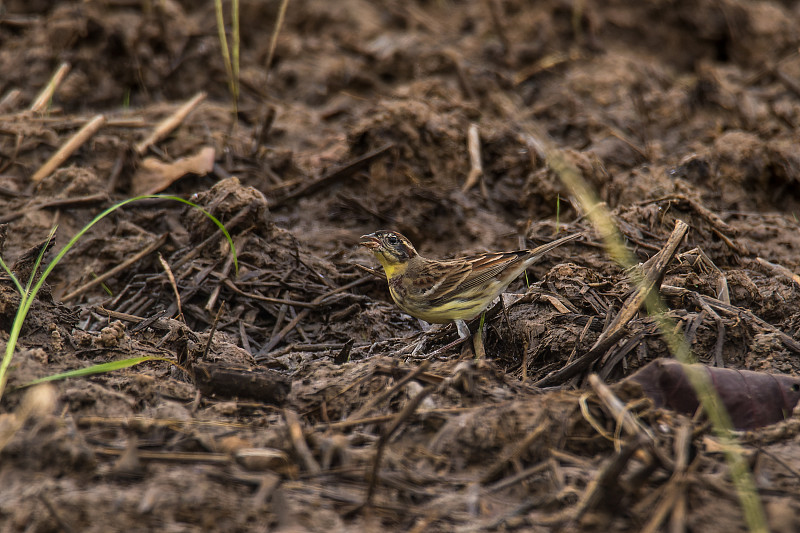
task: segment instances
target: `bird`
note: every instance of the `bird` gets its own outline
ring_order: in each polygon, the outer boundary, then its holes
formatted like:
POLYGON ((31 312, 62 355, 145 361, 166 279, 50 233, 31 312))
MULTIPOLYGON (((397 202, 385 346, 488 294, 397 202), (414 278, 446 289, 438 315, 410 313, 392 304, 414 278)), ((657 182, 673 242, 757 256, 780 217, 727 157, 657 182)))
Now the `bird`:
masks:
POLYGON ((445 260, 430 259, 420 255, 408 239, 396 231, 379 230, 361 237, 359 244, 372 252, 383 268, 387 278, 390 294, 396 305, 404 312, 414 317, 430 323, 444 324, 455 322, 461 339, 467 338, 470 334, 465 321, 477 316, 516 279, 530 266, 551 250, 581 236, 578 232, 532 249, 504 252, 490 252, 467 257, 445 260))

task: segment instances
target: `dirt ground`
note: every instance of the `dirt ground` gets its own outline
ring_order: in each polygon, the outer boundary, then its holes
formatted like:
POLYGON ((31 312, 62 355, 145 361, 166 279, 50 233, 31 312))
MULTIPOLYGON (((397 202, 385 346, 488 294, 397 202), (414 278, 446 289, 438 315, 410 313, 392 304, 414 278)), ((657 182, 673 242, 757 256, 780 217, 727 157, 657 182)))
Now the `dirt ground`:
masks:
MULTIPOLYGON (((800 376, 800 6, 795 2, 487 0, 483 1, 297 0, 289 3, 270 63, 270 46, 281 2, 241 1, 240 97, 235 117, 212 1, 6 1, 0 7, 0 255, 24 281, 51 228, 59 226, 48 260, 102 210, 141 193, 162 192, 195 201, 223 222, 237 246, 238 273, 224 237, 202 213, 173 200, 144 200, 126 205, 93 226, 55 268, 26 319, 0 403, 0 531, 661 531, 725 532, 748 530, 724 446, 703 418, 655 408, 633 386, 614 389, 640 423, 631 434, 588 384, 592 372, 611 385, 671 352, 646 313, 633 314, 612 344, 586 360, 634 289, 628 272, 607 255, 585 209, 546 160, 555 155, 572 163, 604 202, 638 262, 663 249, 679 220, 690 226, 662 278, 667 314, 697 359, 709 365, 800 376), (426 357, 457 337, 454 327, 434 330, 418 354, 422 325, 395 307, 369 253, 357 245, 360 235, 384 228, 401 231, 426 255, 438 258, 535 246, 573 232, 584 236, 553 251, 509 289, 527 297, 486 314, 485 358, 476 358, 469 345, 426 357), (36 388, 19 388, 35 378, 142 355, 167 359, 36 388), (97 115, 99 128, 51 170, 42 167, 97 115), (147 137, 197 95, 196 105, 156 140, 147 137), (62 63, 66 75, 30 110, 62 63), (580 359, 588 364, 570 373, 563 369, 580 359), (483 172, 471 162, 469 136, 483 172)), ((800 532, 800 419, 736 433, 771 531, 800 532)), ((20 298, 8 276, 0 277, 0 345, 6 346, 20 298)))

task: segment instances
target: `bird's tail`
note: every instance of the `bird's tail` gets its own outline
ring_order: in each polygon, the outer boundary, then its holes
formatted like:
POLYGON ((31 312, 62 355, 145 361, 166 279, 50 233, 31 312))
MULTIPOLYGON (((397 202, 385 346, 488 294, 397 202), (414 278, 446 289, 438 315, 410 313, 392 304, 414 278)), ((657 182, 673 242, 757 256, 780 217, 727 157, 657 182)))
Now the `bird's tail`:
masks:
POLYGON ((584 234, 578 233, 566 236, 528 251, 530 256, 525 260, 526 266, 533 264, 546 254, 561 245, 581 237, 584 234))

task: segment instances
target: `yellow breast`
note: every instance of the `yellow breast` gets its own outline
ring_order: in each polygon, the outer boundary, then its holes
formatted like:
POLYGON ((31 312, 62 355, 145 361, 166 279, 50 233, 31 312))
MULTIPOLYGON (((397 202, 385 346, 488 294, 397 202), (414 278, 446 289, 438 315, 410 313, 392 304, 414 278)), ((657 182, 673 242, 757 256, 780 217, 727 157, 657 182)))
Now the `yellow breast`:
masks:
POLYGON ((407 268, 407 263, 402 263, 390 262, 380 253, 375 255, 383 267, 386 274, 388 281, 395 277, 404 274, 407 268))

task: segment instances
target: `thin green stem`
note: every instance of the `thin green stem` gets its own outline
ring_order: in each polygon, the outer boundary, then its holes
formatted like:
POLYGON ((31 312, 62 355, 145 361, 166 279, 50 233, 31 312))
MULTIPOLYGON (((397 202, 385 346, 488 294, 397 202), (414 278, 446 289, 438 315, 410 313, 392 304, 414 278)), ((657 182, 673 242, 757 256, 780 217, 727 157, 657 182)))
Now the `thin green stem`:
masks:
POLYGON ((25 290, 17 278, 10 269, 4 261, 0 257, 0 265, 14 283, 20 295, 24 295, 25 290))
POLYGON ((232 0, 231 10, 233 46, 233 57, 232 66, 233 84, 234 112, 238 109, 239 90, 240 50, 240 35, 239 12, 239 0, 232 0))
MULTIPOLYGON (((231 56, 227 40, 227 36, 225 28, 222 0, 215 0, 215 10, 218 34, 223 61, 228 79, 229 88, 233 102, 234 117, 237 113, 238 99, 236 78, 234 74, 234 67, 232 63, 231 56)), ((235 52, 238 56, 238 42, 235 46, 235 52)), ((235 19, 238 25, 238 13, 235 19)), ((238 63, 235 69, 238 75, 238 63)), ((238 1, 236 5, 238 12, 238 1)), ((238 27, 234 31, 238 32, 238 27)))
MULTIPOLYGON (((754 532, 767 532, 766 519, 753 477, 744 458, 741 447, 732 437, 730 417, 707 376, 691 367, 687 367, 687 375, 700 401, 724 447, 733 482, 737 492, 748 529, 754 532)), ((621 234, 605 204, 600 201, 575 166, 569 163, 559 151, 549 150, 546 162, 578 199, 591 222, 601 236, 605 248, 614 261, 626 269, 638 263, 624 244, 621 234)), ((684 337, 675 333, 674 323, 666 315, 666 308, 656 291, 652 291, 645 303, 649 315, 657 321, 661 334, 677 361, 688 364, 695 362, 684 337)), ((645 281, 640 274, 634 281, 641 287, 645 281)))
POLYGON ((175 364, 173 360, 163 357, 153 356, 142 356, 93 365, 88 367, 72 370, 39 378, 19 386, 14 390, 28 387, 46 382, 110 372, 131 367, 149 361, 162 361, 175 364))
POLYGON ((556 206, 556 233, 558 233, 560 228, 560 194, 557 193, 556 206))

